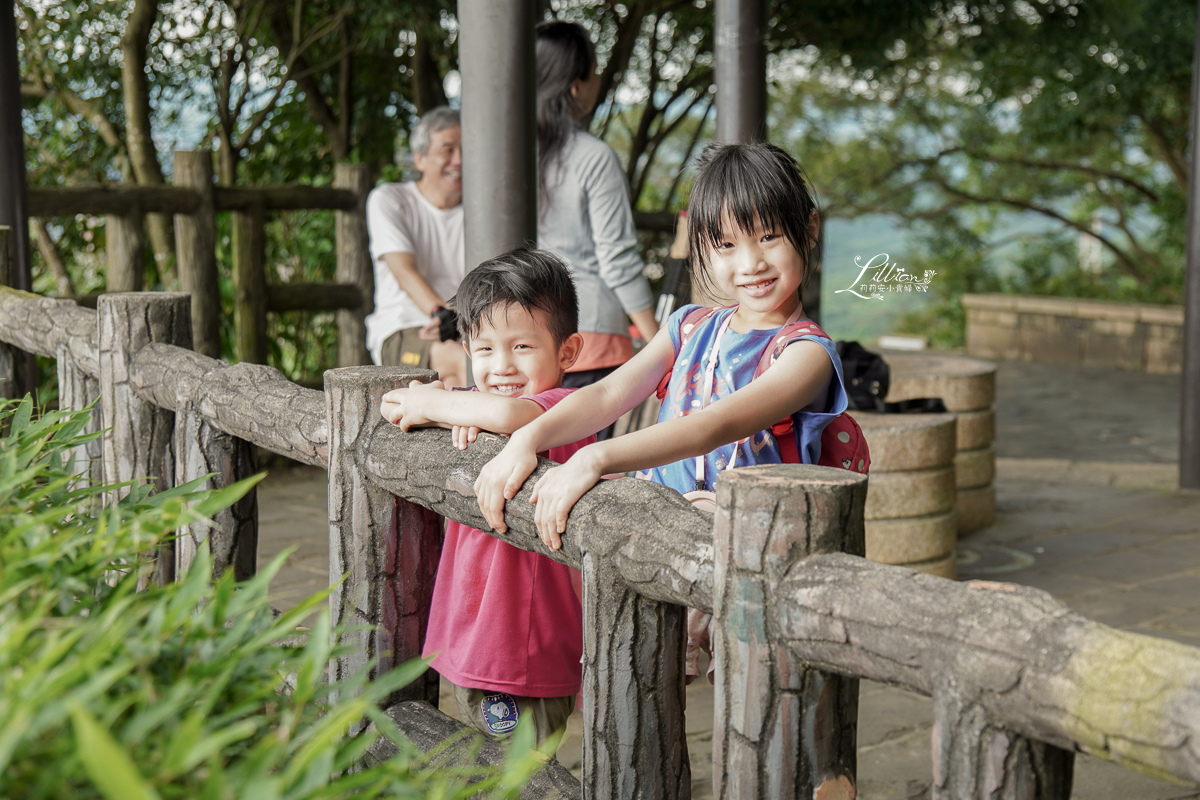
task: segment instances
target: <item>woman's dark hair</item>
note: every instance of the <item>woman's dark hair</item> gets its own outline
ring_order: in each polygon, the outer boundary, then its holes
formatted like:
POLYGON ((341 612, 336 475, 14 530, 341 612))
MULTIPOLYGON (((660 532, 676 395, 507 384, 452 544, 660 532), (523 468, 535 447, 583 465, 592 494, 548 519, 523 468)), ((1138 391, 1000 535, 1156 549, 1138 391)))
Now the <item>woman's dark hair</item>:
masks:
POLYGON ((483 262, 464 277, 455 296, 449 303, 457 313, 459 333, 467 340, 478 333, 482 320, 491 323, 493 313, 500 307, 515 303, 532 315, 534 308, 544 311, 549 317, 550 331, 557 345, 561 345, 568 337, 578 331, 578 300, 573 280, 566 264, 558 257, 547 251, 521 247, 483 262))
POLYGON ((819 209, 802 169, 792 156, 777 146, 763 141, 728 144, 711 144, 704 149, 697 160, 698 171, 690 194, 688 210, 689 245, 689 266, 693 281, 714 289, 708 260, 709 250, 720 243, 724 221, 729 220, 745 233, 753 232, 756 224, 784 235, 802 258, 805 266, 804 282, 812 272, 807 267, 820 259, 819 244, 810 227, 810 222, 819 209))
POLYGON ((547 21, 538 25, 536 31, 536 69, 539 199, 544 207, 549 199, 548 175, 551 167, 560 159, 563 149, 573 133, 578 129, 578 115, 581 110, 571 94, 571 87, 576 80, 587 80, 594 71, 596 63, 594 47, 588 32, 579 24, 563 21, 547 21))

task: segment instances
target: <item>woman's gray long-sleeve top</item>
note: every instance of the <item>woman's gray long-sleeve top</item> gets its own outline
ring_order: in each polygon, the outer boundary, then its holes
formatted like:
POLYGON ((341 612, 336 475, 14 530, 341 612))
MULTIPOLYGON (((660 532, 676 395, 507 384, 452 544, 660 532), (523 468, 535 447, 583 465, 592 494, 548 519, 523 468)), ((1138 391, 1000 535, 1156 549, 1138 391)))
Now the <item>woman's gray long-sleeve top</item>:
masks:
POLYGON ((637 242, 627 184, 616 154, 606 143, 580 130, 571 137, 549 175, 550 196, 546 207, 539 209, 538 236, 540 247, 554 252, 567 261, 573 273, 579 299, 579 331, 628 335, 626 314, 651 308, 654 300, 649 284, 643 274, 643 263, 636 250, 637 242))

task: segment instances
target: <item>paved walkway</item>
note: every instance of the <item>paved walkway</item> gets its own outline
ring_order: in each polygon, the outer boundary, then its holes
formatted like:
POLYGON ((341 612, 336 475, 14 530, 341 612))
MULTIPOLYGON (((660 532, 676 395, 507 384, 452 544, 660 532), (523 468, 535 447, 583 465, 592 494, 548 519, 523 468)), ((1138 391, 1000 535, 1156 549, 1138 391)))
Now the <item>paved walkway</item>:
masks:
MULTIPOLYGON (((960 541, 960 577, 1010 581, 1044 589, 1085 615, 1109 625, 1200 646, 1200 495, 1175 492, 1179 378, 1005 363, 998 372, 997 453, 998 522, 990 528, 965 537, 960 541)), ((891 687, 862 682, 859 725, 859 797, 865 800, 906 800, 930 796, 930 700, 891 687)), ((261 552, 264 559, 288 546, 298 546, 275 583, 282 603, 325 586, 327 535, 322 471, 304 468, 270 476, 260 492, 261 552)), ((1200 789, 1167 783, 1082 755, 1077 759, 1074 798, 1085 800, 1200 800, 1200 789)), ((693 756, 694 797, 711 797, 711 773, 706 755, 711 749, 712 692, 700 681, 688 689, 688 736, 693 756)), ((559 756, 563 763, 578 771, 580 714, 576 714, 559 756)))

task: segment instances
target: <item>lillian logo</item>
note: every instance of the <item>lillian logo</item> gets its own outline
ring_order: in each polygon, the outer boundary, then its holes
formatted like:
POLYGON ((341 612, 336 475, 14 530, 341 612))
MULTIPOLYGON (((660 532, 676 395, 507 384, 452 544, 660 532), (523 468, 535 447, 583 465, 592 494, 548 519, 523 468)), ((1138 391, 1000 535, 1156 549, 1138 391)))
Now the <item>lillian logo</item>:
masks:
POLYGON ((932 279, 936 272, 932 270, 925 270, 923 278, 919 278, 891 261, 887 253, 881 253, 871 258, 864 264, 860 256, 855 256, 855 265, 861 270, 848 288, 836 290, 834 294, 847 292, 862 299, 875 299, 882 300, 885 292, 927 292, 932 279))

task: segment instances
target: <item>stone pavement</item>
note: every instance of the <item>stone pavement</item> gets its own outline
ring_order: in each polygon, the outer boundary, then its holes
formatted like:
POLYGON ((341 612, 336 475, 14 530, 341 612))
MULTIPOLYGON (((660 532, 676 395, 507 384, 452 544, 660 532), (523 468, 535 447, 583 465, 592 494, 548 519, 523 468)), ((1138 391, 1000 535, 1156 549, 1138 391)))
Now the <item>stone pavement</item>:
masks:
MULTIPOLYGON (((962 538, 959 551, 960 578, 1010 581, 1044 589, 1084 615, 1108 625, 1200 646, 1200 495, 1175 492, 1178 439, 1179 378, 1004 362, 999 368, 997 389, 998 519, 993 527, 962 538)), ((932 712, 929 699, 864 680, 861 690, 859 725, 859 797, 865 800, 904 800, 930 797, 932 712)), ((274 584, 280 606, 327 583, 324 472, 303 467, 271 475, 260 490, 260 554, 266 559, 288 546, 297 547, 274 584)), ((1084 800, 1200 800, 1200 788, 1167 783, 1097 759, 1077 757, 1074 797, 1084 800)), ((688 687, 688 737, 692 752, 694 797, 711 798, 712 691, 704 681, 688 687)), ((561 762, 578 771, 580 714, 576 712, 559 755, 561 762)), ((453 714, 453 701, 443 692, 443 708, 453 714)))

